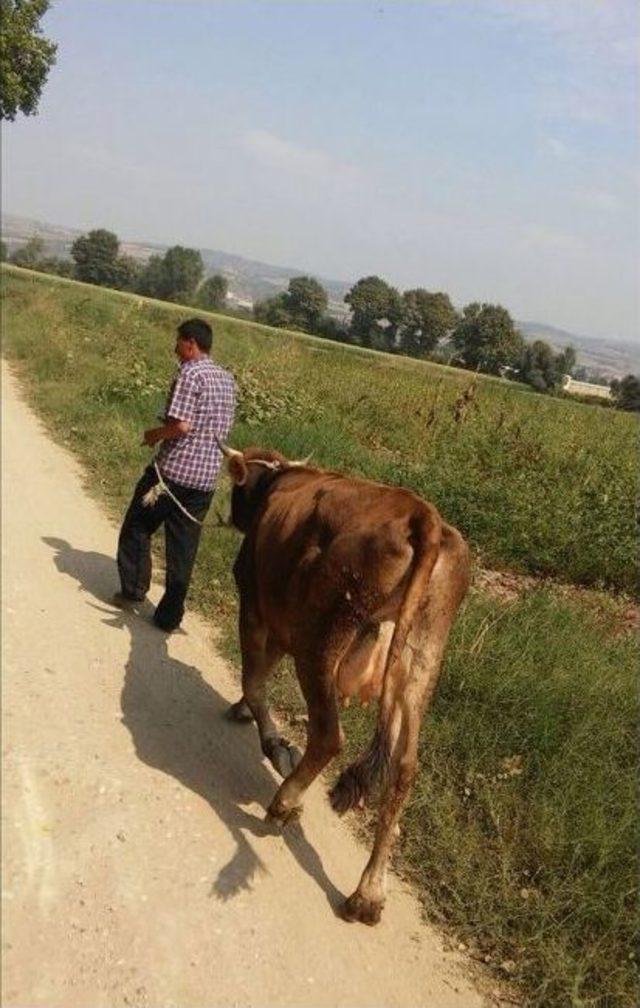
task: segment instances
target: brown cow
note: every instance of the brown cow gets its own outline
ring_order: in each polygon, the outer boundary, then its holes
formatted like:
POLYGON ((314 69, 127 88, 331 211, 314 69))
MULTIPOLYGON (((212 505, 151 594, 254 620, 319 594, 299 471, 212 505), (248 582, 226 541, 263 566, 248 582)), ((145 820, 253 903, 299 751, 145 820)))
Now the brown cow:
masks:
POLYGON ((381 788, 380 812, 372 854, 358 886, 343 906, 344 917, 370 924, 378 922, 385 899, 387 863, 401 809, 416 773, 418 737, 423 713, 435 689, 449 631, 469 582, 469 552, 459 532, 443 522, 436 508, 409 491, 289 461, 277 452, 252 448, 241 453, 223 446, 233 483, 231 521, 245 536, 233 569, 240 596, 240 639, 242 655, 242 697, 230 710, 231 719, 256 719, 263 751, 284 779, 269 808, 267 817, 281 825, 301 813, 301 801, 309 785, 341 748, 342 737, 338 709, 339 699, 358 695, 362 698, 380 697, 376 731, 367 751, 344 770, 330 794, 331 805, 339 813, 364 804, 377 786, 381 788), (303 757, 281 736, 266 706, 266 679, 284 653, 291 655, 308 708, 308 739, 303 757))

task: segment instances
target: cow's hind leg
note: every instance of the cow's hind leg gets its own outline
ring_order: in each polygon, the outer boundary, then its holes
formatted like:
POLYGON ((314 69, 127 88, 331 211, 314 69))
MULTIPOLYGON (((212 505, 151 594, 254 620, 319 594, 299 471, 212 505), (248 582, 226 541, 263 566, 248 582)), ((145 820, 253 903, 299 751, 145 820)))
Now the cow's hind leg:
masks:
POLYGON ((343 905, 343 917, 371 925, 378 922, 385 902, 387 865, 392 846, 398 832, 398 821, 416 773, 419 735, 423 713, 432 697, 438 680, 441 663, 450 628, 467 586, 468 554, 465 544, 457 534, 450 533, 445 541, 431 579, 426 608, 417 618, 409 636, 400 667, 388 670, 394 681, 386 683, 380 711, 381 716, 373 746, 384 752, 387 768, 387 785, 381 803, 372 853, 356 890, 343 905))

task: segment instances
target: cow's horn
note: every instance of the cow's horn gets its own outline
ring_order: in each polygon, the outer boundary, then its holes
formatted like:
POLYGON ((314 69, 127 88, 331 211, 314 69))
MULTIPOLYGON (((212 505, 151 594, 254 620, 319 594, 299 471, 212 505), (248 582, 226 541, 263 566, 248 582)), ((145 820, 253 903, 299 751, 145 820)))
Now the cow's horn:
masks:
POLYGON ((214 433, 214 438, 220 450, 226 459, 230 459, 236 457, 242 457, 242 452, 238 451, 228 446, 214 433))
POLYGON ((305 458, 301 460, 295 460, 288 463, 289 467, 302 467, 307 466, 312 457, 313 451, 305 458))

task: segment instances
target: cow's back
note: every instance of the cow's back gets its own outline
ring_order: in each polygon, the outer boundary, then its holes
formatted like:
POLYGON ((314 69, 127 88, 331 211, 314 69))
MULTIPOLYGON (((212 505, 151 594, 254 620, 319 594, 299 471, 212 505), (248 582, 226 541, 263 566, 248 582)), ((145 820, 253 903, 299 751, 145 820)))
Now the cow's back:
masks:
POLYGON ((402 596, 403 587, 413 559, 412 539, 414 523, 430 506, 409 491, 324 471, 306 469, 281 475, 274 484, 246 544, 253 551, 253 571, 263 617, 286 649, 290 650, 292 634, 305 622, 309 623, 341 605, 350 604, 357 620, 389 618, 402 596))

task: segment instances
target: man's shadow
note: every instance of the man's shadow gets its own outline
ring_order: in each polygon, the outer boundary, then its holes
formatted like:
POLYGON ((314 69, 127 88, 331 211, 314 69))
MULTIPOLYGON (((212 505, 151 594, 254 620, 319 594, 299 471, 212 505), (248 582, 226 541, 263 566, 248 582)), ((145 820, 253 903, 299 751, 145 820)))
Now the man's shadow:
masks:
MULTIPOLYGON (((145 763, 170 775, 205 799, 228 828, 236 844, 235 854, 212 882, 211 894, 224 900, 252 887, 253 880, 267 869, 246 836, 259 838, 274 833, 261 819, 240 807, 256 802, 266 809, 278 784, 263 763, 255 726, 235 724, 224 719, 230 702, 205 681, 199 669, 169 657, 166 635, 151 624, 144 610, 138 614, 112 610, 108 603, 118 578, 113 559, 99 553, 74 549, 67 541, 47 536, 42 540, 55 551, 54 561, 59 572, 78 580, 79 588, 95 598, 106 617, 104 624, 130 633, 131 644, 121 697, 122 721, 130 731, 138 757, 145 763)), ((300 823, 288 825, 282 837, 301 868, 321 886, 334 912, 345 897, 327 876, 318 854, 306 838, 300 823)))

